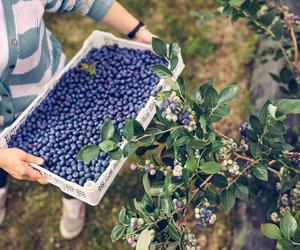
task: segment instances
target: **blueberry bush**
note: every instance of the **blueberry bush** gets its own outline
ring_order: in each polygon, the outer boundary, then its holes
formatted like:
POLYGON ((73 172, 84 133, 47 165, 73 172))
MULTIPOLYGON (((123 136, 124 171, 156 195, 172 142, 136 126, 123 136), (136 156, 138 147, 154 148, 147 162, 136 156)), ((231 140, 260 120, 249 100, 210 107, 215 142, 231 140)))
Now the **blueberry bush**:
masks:
MULTIPOLYGON (((290 98, 297 99, 300 97, 299 85, 300 83, 299 48, 300 44, 300 17, 292 12, 294 11, 286 5, 285 1, 270 1, 262 0, 258 1, 244 0, 230 1, 232 0, 219 0, 221 6, 215 13, 207 15, 201 16, 196 12, 193 12, 196 17, 198 17, 197 23, 200 27, 207 21, 216 16, 222 15, 220 16, 230 17, 233 22, 243 19, 247 21, 248 24, 254 32, 264 38, 267 38, 273 41, 268 47, 259 52, 256 56, 262 64, 271 60, 274 61, 283 61, 282 65, 278 73, 271 72, 269 73, 272 79, 279 84, 279 88, 284 94, 290 98)), ((299 141, 298 139, 300 134, 299 125, 294 125, 293 130, 295 135, 291 142, 294 146, 299 147, 299 141)))
MULTIPOLYGON (((196 243, 195 236, 191 230, 187 216, 193 213, 199 227, 206 227, 216 222, 220 203, 227 213, 234 207, 237 200, 251 204, 258 199, 267 200, 270 211, 276 210, 279 195, 276 186, 287 188, 294 187, 295 179, 299 178, 299 167, 294 165, 294 158, 299 158, 299 154, 293 151, 293 147, 285 142, 284 137, 288 127, 283 123, 288 114, 300 114, 300 100, 292 99, 285 99, 274 102, 268 100, 257 115, 251 115, 248 121, 242 124, 240 129, 241 139, 237 142, 215 129, 214 125, 219 122, 231 112, 228 104, 239 94, 239 86, 233 85, 227 87, 218 92, 214 87, 215 81, 211 80, 192 90, 190 94, 186 93, 183 77, 175 77, 174 70, 178 62, 179 45, 175 42, 171 43, 169 47, 159 39, 153 39, 153 49, 155 53, 167 61, 168 65, 158 64, 152 66, 157 75, 166 79, 169 89, 163 90, 155 88, 154 93, 158 102, 156 116, 146 132, 138 121, 131 119, 126 119, 125 125, 121 130, 122 138, 126 139, 126 146, 120 147, 122 142, 114 136, 116 129, 110 121, 105 122, 101 129, 102 141, 100 145, 94 144, 85 146, 78 154, 79 159, 89 161, 104 151, 108 153, 116 151, 120 152, 115 159, 130 155, 135 152, 140 155, 146 152, 148 147, 159 144, 161 148, 159 153, 149 159, 131 164, 131 170, 145 172, 142 181, 145 192, 140 200, 134 199, 133 206, 124 206, 119 214, 119 223, 112 231, 112 241, 122 239, 137 249, 201 249, 196 243)), ((300 243, 290 241, 295 245, 300 243)))

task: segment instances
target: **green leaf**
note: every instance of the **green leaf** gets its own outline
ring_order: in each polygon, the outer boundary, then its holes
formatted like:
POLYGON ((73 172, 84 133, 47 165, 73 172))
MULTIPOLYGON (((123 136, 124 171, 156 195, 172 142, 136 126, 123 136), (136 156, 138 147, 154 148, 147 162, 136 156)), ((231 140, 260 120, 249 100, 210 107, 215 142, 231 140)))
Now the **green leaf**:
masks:
POLYGON ((253 165, 252 171, 253 175, 257 178, 264 181, 268 181, 268 171, 266 166, 258 165, 260 166, 255 165, 254 167, 253 165))
POLYGON ((105 141, 113 138, 115 131, 114 125, 113 125, 112 121, 108 120, 109 121, 106 121, 103 125, 101 129, 101 137, 102 141, 105 141))
POLYGON ((205 95, 203 96, 205 100, 206 105, 210 108, 215 108, 213 107, 217 106, 218 102, 218 97, 219 97, 218 93, 213 87, 209 86, 209 88, 208 86, 205 92, 205 95))
POLYGON ((204 173, 209 174, 215 174, 221 171, 222 167, 219 163, 213 161, 209 161, 207 162, 206 162, 200 165, 200 168, 204 173))
POLYGON ((214 108, 210 115, 210 121, 212 122, 216 122, 220 121, 223 117, 228 116, 230 113, 230 109, 228 105, 229 104, 221 104, 223 105, 218 105, 217 108, 214 108))
POLYGON ((235 98, 240 92, 240 87, 237 85, 233 85, 229 86, 225 88, 220 92, 219 97, 219 102, 222 103, 227 102, 235 98))
POLYGON ((187 144, 187 149, 203 149, 207 146, 207 142, 205 142, 200 140, 192 139, 194 140, 190 140, 187 144))
POLYGON ((170 215, 171 213, 171 207, 170 203, 169 198, 168 198, 164 196, 162 197, 161 198, 161 207, 163 211, 164 211, 166 215, 170 215))
POLYGON ((253 129, 255 133, 261 135, 263 132, 263 126, 261 122, 258 117, 254 116, 255 115, 250 115, 249 121, 252 129, 253 129))
POLYGON ((142 125, 137 120, 133 120, 134 134, 136 136, 143 136, 145 132, 145 131, 142 125))
POLYGON ((297 222, 297 224, 300 224, 300 211, 298 211, 295 216, 295 218, 297 222))
POLYGON ((242 184, 238 183, 236 183, 235 186, 235 196, 241 200, 245 202, 248 202, 249 192, 249 191, 248 187, 242 184))
POLYGON ((284 31, 283 24, 282 25, 281 20, 279 20, 273 25, 272 30, 275 36, 275 38, 273 39, 280 40, 283 34, 283 29, 284 31))
POLYGON ((300 114, 300 99, 283 99, 276 102, 276 106, 277 106, 279 111, 285 114, 300 114))
POLYGON ((225 176, 221 175, 222 174, 217 174, 216 176, 215 174, 211 180, 211 183, 215 186, 221 188, 226 188, 228 186, 228 182, 225 176))
POLYGON ((220 197, 221 203, 227 213, 229 213, 232 208, 234 207, 236 200, 234 193, 234 191, 232 187, 230 187, 228 188, 223 190, 220 197))
POLYGON ((198 166, 198 160, 196 158, 190 157, 189 157, 186 162, 185 164, 185 168, 191 173, 193 173, 197 170, 198 166))
POLYGON ((176 55, 175 55, 171 57, 170 65, 171 65, 170 69, 171 71, 175 70, 176 66, 177 67, 179 60, 178 56, 176 55))
POLYGON ((263 234, 267 237, 271 239, 278 240, 282 239, 283 237, 281 232, 278 226, 274 224, 271 223, 261 224, 261 230, 263 234))
POLYGON ((169 58, 172 58, 174 56, 178 56, 178 55, 180 51, 180 47, 178 42, 176 41, 174 42, 172 42, 169 47, 169 58))
POLYGON ((123 135, 126 140, 129 141, 134 137, 134 129, 133 120, 131 119, 126 119, 125 125, 123 131, 123 135))
POLYGON ((297 226, 297 222, 296 220, 289 211, 287 211, 282 218, 280 222, 280 228, 285 238, 287 238, 291 239, 293 236, 296 230, 297 226))
POLYGON ((165 177, 163 189, 165 193, 169 193, 169 190, 172 184, 171 181, 171 177, 168 175, 165 177))
POLYGON ((152 42, 152 46, 153 50, 158 56, 162 57, 166 57, 167 55, 168 50, 167 47, 166 43, 160 39, 155 37, 153 37, 152 42))
POLYGON ((119 129, 115 128, 114 136, 113 137, 113 141, 118 142, 120 142, 122 138, 121 137, 119 129))
POLYGON ((151 233, 148 229, 149 228, 147 228, 143 230, 139 236, 138 240, 137 241, 136 250, 148 250, 151 243, 153 239, 153 235, 151 233))
POLYGON ((178 232, 177 231, 176 227, 170 222, 168 224, 168 233, 173 240, 178 241, 180 238, 180 236, 178 232))
POLYGON ((112 151, 117 148, 117 144, 113 141, 111 140, 108 140, 104 141, 99 145, 101 150, 106 151, 104 152, 108 152, 112 151))
POLYGON ((80 150, 77 155, 77 159, 86 163, 94 159, 99 155, 100 151, 99 147, 97 145, 91 144, 89 145, 87 145, 80 150))
POLYGON ((123 149, 123 153, 125 157, 126 157, 130 155, 135 152, 135 151, 137 148, 137 147, 136 143, 132 142, 128 142, 124 147, 123 149))
POLYGON ((119 222, 123 224, 125 224, 126 214, 126 208, 124 207, 123 206, 119 214, 119 222))
POLYGON ((190 96, 190 100, 196 102, 196 103, 200 103, 202 99, 202 96, 199 89, 197 88, 193 88, 195 89, 192 89, 190 96))
POLYGON ((118 240, 124 235, 126 227, 123 225, 119 224, 115 226, 111 234, 112 241, 115 242, 118 240))
POLYGON ((142 139, 141 139, 138 141, 144 145, 142 146, 148 146, 152 145, 155 139, 155 136, 153 135, 149 135, 151 136, 147 136, 142 139))
POLYGON ((252 143, 250 146, 250 151, 252 155, 255 159, 257 159, 261 157, 262 151, 261 147, 259 143, 252 143))
POLYGON ((246 0, 230 0, 229 3, 231 5, 237 6, 241 6, 245 1, 246 0))
POLYGON ((276 13, 274 11, 270 11, 268 12, 267 12, 260 16, 260 20, 264 26, 268 26, 271 25, 274 20, 276 16, 276 13))
POLYGON ((294 241, 300 243, 300 226, 297 226, 297 227, 293 236, 294 241))
POLYGON ((288 239, 280 239, 278 242, 278 244, 282 247, 279 249, 286 250, 296 250, 293 243, 288 239))
POLYGON ((151 186, 148 175, 148 173, 145 173, 143 176, 143 186, 146 193, 151 197, 151 191, 150 193, 151 186))
POLYGON ((166 77, 171 77, 173 76, 173 72, 172 74, 171 70, 166 67, 162 65, 158 64, 159 65, 152 65, 151 67, 159 77, 163 78, 166 77))
POLYGON ((272 79, 278 83, 282 82, 281 81, 280 77, 277 75, 273 73, 269 73, 272 79))
POLYGON ((117 147, 115 150, 108 152, 109 155, 111 159, 116 160, 120 160, 123 156, 123 150, 122 152, 121 148, 117 147))
POLYGON ((139 202, 135 199, 133 200, 135 209, 139 212, 143 214, 144 214, 144 211, 142 206, 140 202, 139 202))

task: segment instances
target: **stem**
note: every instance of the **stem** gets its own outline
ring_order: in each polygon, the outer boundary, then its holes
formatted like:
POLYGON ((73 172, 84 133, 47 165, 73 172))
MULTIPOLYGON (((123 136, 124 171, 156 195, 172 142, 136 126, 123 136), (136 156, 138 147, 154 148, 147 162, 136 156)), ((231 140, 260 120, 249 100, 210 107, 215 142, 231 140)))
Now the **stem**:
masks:
MULTIPOLYGON (((268 167, 267 167, 269 171, 273 173, 279 177, 280 180, 281 178, 281 176, 279 172, 269 166, 273 165, 276 161, 277 160, 273 160, 268 163, 268 167)), ((256 161, 248 157, 237 154, 239 153, 234 152, 233 154, 235 155, 237 159, 241 159, 252 163, 256 161)))
POLYGON ((294 50, 294 63, 296 67, 298 63, 299 54, 298 49, 298 45, 297 40, 295 34, 293 24, 292 26, 291 22, 288 22, 290 29, 290 33, 293 44, 294 50))
POLYGON ((172 131, 177 129, 178 128, 183 127, 181 126, 175 126, 177 127, 173 127, 169 129, 162 131, 152 134, 146 134, 140 137, 133 140, 134 142, 138 142, 138 141, 147 137, 155 135, 164 134, 164 133, 172 131))
POLYGON ((235 183, 236 183, 236 182, 240 177, 241 176, 254 165, 260 161, 258 160, 255 161, 249 165, 244 169, 242 171, 235 179, 228 184, 228 188, 229 187, 235 183))
POLYGON ((293 168, 289 166, 281 160, 277 161, 279 162, 286 168, 290 170, 295 172, 296 173, 300 174, 300 171, 297 169, 293 168))

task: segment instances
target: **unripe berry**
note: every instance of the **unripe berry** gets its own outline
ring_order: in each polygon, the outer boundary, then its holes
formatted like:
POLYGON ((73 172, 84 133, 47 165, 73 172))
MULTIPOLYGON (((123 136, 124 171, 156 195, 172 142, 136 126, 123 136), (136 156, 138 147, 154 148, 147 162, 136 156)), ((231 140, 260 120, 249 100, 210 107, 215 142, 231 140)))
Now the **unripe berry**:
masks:
POLYGON ((156 174, 156 170, 154 169, 153 168, 150 172, 150 175, 154 176, 156 174))
POLYGON ((138 220, 138 224, 142 226, 143 224, 144 226, 144 219, 140 218, 138 220))
POLYGON ((137 168, 136 164, 132 163, 130 166, 131 170, 133 170, 133 171, 137 169, 137 168))

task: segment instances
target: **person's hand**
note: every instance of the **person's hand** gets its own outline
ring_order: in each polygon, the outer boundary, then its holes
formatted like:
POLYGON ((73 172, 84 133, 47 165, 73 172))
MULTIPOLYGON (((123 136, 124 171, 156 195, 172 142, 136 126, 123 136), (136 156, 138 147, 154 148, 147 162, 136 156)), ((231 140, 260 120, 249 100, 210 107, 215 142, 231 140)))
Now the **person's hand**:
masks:
POLYGON ((0 166, 14 178, 20 180, 24 180, 37 181, 41 184, 48 184, 47 180, 36 170, 32 168, 29 164, 32 163, 39 165, 41 165, 45 162, 42 158, 36 157, 16 148, 0 148, 0 166))
POLYGON ((141 29, 141 30, 137 32, 135 39, 137 41, 142 43, 151 44, 152 42, 152 38, 157 36, 155 36, 155 35, 151 33, 148 29, 144 28, 141 29))

